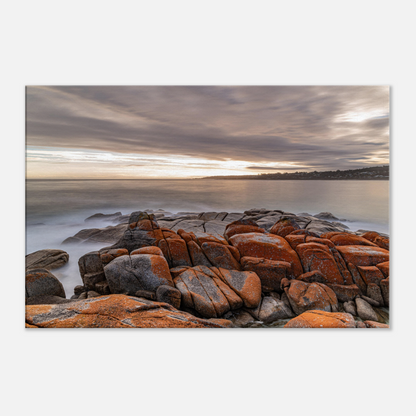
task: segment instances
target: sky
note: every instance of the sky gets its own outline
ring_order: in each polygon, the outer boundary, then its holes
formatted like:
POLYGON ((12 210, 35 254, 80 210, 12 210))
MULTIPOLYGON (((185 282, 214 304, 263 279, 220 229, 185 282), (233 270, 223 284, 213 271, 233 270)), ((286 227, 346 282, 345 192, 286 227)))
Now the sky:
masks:
POLYGON ((28 179, 109 179, 192 178, 220 175, 241 175, 279 172, 341 170, 384 165, 389 163, 389 87, 383 86, 61 86, 31 86, 26 88, 26 175, 28 179))

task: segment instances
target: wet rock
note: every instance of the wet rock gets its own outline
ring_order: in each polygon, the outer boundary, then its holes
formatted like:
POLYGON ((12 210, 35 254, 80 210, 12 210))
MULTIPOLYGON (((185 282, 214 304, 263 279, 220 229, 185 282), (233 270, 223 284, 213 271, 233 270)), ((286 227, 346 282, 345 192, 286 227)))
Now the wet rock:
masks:
POLYGON ((64 288, 61 282, 48 270, 39 268, 26 271, 25 284, 26 297, 41 296, 57 296, 62 298, 66 297, 64 288))
POLYGON ((356 298, 355 300, 357 312, 357 314, 363 321, 367 320, 376 321, 377 323, 378 319, 377 315, 375 312, 372 308, 370 304, 364 300, 360 298, 356 298))
POLYGON ((26 270, 35 269, 43 269, 50 270, 55 269, 61 267, 67 263, 69 259, 69 255, 65 251, 56 249, 44 249, 29 254, 25 256, 26 262, 26 270))
POLYGON ((289 321, 284 327, 287 328, 356 328, 355 322, 353 316, 348 313, 334 313, 315 310, 305 312, 289 321))

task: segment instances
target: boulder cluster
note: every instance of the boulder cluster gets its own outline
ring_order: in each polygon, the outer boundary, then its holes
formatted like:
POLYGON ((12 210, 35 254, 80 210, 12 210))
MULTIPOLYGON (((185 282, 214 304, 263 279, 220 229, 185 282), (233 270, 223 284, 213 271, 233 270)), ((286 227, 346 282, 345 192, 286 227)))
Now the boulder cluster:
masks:
POLYGON ((26 324, 31 327, 253 327, 276 326, 290 328, 361 328, 389 327, 385 324, 389 305, 389 238, 376 232, 351 233, 328 212, 315 217, 306 214, 296 215, 280 211, 250 210, 243 214, 207 213, 157 218, 151 213, 138 211, 131 214, 120 238, 113 245, 83 255, 78 262, 83 285, 75 287, 72 299, 66 299, 59 281, 46 269, 28 269, 26 279, 27 313, 26 324))

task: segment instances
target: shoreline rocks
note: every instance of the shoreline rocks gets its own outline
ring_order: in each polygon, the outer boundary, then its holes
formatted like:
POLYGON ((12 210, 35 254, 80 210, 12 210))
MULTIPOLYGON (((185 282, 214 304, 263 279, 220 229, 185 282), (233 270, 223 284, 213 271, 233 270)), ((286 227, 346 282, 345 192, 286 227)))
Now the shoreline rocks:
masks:
MULTIPOLYGON (((46 292, 34 291, 29 280, 29 288, 33 293, 28 306, 54 304, 54 316, 64 314, 78 303, 101 298, 111 299, 111 303, 124 301, 126 296, 133 301, 167 305, 178 313, 185 313, 197 319, 216 320, 219 327, 270 327, 274 326, 297 327, 375 327, 371 322, 385 326, 385 313, 372 309, 389 306, 389 263, 388 238, 374 232, 357 235, 327 220, 339 220, 330 213, 320 213, 321 219, 306 214, 298 215, 277 210, 250 210, 243 213, 187 213, 168 216, 158 211, 158 219, 154 213, 137 211, 129 216, 128 222, 116 226, 121 233, 111 246, 83 255, 78 262, 83 285, 76 287, 70 301, 50 288, 54 281, 49 275, 46 292)), ((87 319, 82 322, 66 320, 65 325, 96 325, 87 319)), ((83 230, 82 236, 91 238, 98 233, 83 230)), ((108 219, 126 218, 119 213, 109 215, 108 219)), ((102 219, 104 213, 87 220, 102 219)), ((47 326, 53 326, 55 321, 51 319, 47 326)), ((36 327, 33 320, 27 323, 36 327)), ((166 317, 168 326, 172 323, 166 317)), ((136 319, 135 327, 140 326, 136 319)))

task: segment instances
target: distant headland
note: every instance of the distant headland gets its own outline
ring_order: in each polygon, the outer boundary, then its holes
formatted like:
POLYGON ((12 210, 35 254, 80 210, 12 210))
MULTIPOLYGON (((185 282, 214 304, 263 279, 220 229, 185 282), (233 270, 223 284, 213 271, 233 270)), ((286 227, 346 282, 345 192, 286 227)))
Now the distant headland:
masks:
POLYGON ((275 173, 251 175, 223 176, 213 176, 201 178, 202 179, 238 179, 251 180, 249 179, 258 180, 389 180, 389 165, 372 167, 350 170, 323 171, 321 172, 316 171, 310 172, 297 172, 291 173, 287 172, 283 173, 275 173))

